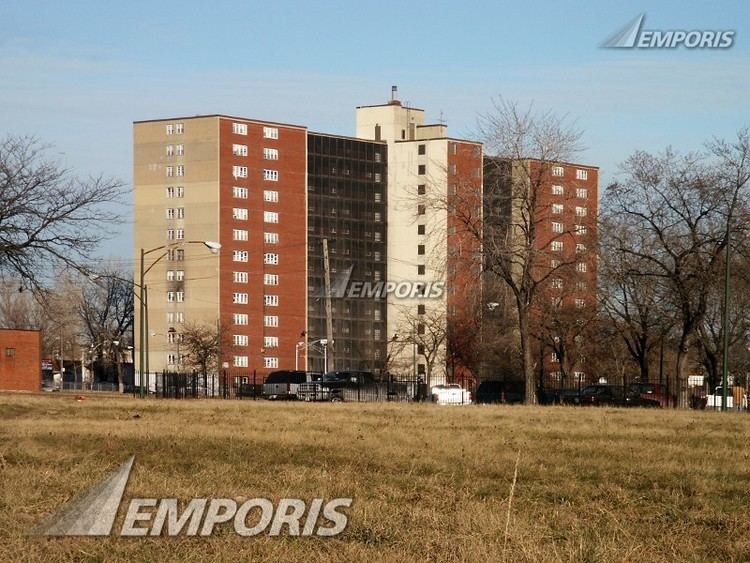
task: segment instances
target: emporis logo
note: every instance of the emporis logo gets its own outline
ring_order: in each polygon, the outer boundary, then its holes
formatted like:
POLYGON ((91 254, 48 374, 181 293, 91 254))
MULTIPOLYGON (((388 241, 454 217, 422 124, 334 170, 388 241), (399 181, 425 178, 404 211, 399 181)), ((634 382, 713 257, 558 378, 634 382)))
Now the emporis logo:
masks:
POLYGON ((605 48, 646 49, 674 49, 681 47, 688 49, 728 49, 734 45, 735 30, 642 30, 645 14, 640 14, 601 45, 605 48))
MULTIPOLYGON (((301 499, 284 498, 274 502, 265 498, 254 498, 242 501, 229 498, 194 498, 180 506, 176 498, 132 498, 129 503, 125 517, 117 535, 127 537, 160 536, 209 536, 223 525, 231 525, 235 533, 241 536, 271 535, 332 537, 344 532, 349 519, 342 509, 351 507, 352 498, 339 498, 328 500, 316 497, 308 503, 301 499)), ((32 531, 31 535, 58 536, 107 536, 111 535, 134 460, 132 456, 114 472, 38 524, 32 531)))
MULTIPOLYGON (((383 281, 373 282, 351 281, 353 266, 349 266, 342 274, 338 274, 331 282, 330 297, 337 298, 383 299, 391 295, 398 299, 413 299, 417 298, 434 299, 442 297, 445 291, 445 283, 441 281, 411 281, 407 280, 397 281, 383 281)), ((325 288, 320 288, 311 295, 318 299, 326 298, 325 288)))

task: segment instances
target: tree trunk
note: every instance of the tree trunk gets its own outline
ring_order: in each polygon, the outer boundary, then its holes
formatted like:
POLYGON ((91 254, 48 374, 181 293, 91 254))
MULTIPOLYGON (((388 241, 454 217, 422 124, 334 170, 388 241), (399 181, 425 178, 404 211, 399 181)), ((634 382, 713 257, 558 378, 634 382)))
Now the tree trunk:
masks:
POLYGON ((532 358, 531 341, 528 314, 528 308, 519 304, 519 325, 522 368, 525 384, 525 404, 529 405, 533 405, 537 403, 537 391, 535 382, 534 365, 532 358))
POLYGON ((677 367, 675 377, 675 382, 672 392, 676 395, 678 408, 684 409, 688 408, 687 385, 687 375, 689 355, 689 347, 686 341, 686 337, 682 337, 677 356, 677 367))
POLYGON ((124 387, 123 374, 122 365, 118 356, 116 359, 116 368, 118 384, 118 392, 122 394, 124 391, 124 387))

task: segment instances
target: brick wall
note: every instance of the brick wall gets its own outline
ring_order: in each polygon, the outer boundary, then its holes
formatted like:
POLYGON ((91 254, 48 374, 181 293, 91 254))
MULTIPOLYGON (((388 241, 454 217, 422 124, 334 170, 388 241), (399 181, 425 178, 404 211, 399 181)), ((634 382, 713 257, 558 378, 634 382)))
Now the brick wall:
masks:
POLYGON ((28 330, 18 330, 0 329, 0 390, 29 391, 39 391, 41 386, 41 368, 40 331, 28 330))

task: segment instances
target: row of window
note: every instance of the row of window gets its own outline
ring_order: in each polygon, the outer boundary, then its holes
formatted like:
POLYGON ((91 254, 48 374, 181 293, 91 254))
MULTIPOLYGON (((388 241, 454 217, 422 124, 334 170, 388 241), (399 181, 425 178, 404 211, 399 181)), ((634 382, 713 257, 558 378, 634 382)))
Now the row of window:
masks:
MULTIPOLYGON (((553 308, 561 308, 562 304, 562 297, 556 296, 552 298, 552 304, 553 308)), ((580 309, 585 307, 585 300, 582 298, 575 298, 575 306, 580 309)))
MULTIPOLYGON (((552 203, 551 209, 553 214, 562 214, 564 211, 564 205, 559 203, 552 203)), ((583 217, 587 216, 587 207, 577 206, 575 208, 575 213, 577 217, 583 217)))
MULTIPOLYGON (((552 176, 560 177, 564 176, 564 167, 560 166, 554 166, 551 170, 552 176)), ((581 180, 587 180, 588 176, 588 171, 581 169, 576 169, 576 179, 581 180)))
MULTIPOLYGON (((559 289, 563 289, 563 278, 553 278, 551 281, 552 288, 559 289)), ((575 284, 576 291, 585 291, 589 285, 585 281, 581 280, 577 280, 575 284)))
MULTIPOLYGON (((244 157, 248 156, 248 146, 241 144, 232 144, 232 154, 235 156, 244 157)), ((266 160, 279 160, 279 153, 278 149, 265 147, 263 150, 263 158, 266 160)))
MULTIPOLYGON (((562 241, 556 240, 551 242, 551 250, 556 252, 564 250, 564 242, 562 241)), ((576 253, 581 253, 586 252, 587 249, 585 245, 586 244, 578 243, 575 246, 576 253)))
MULTIPOLYGON (((235 334, 233 337, 233 344, 236 346, 248 346, 249 341, 249 337, 246 335, 235 334)), ((265 336, 263 348, 277 348, 279 345, 279 341, 278 337, 274 336, 265 336)))
POLYGON ((166 167, 166 177, 183 177, 185 174, 185 165, 170 165, 166 167))
MULTIPOLYGON (((243 135, 248 135, 248 128, 247 124, 234 122, 232 124, 232 130, 234 134, 243 135)), ((278 139, 278 128, 265 126, 263 128, 263 137, 269 139, 278 139)))
MULTIPOLYGON (((565 232, 563 223, 553 221, 551 224, 551 228, 552 232, 560 234, 565 232)), ((587 229, 586 225, 576 224, 574 228, 573 232, 578 235, 583 235, 587 233, 587 229)), ((423 234, 422 232, 418 234, 423 234)))
MULTIPOLYGON (((573 381, 582 383, 586 380, 586 376, 585 372, 581 371, 574 371, 572 374, 573 381)), ((553 371, 549 373, 550 380, 555 381, 562 381, 562 372, 558 371, 553 371)), ((552 362, 559 363, 559 360, 554 352, 552 362)))
MULTIPOLYGON (((249 360, 248 356, 240 355, 235 355, 233 358, 233 367, 249 367, 249 360)), ((279 362, 277 357, 263 357, 263 367, 273 369, 278 368, 279 362)))
MULTIPOLYGON (((245 263, 249 262, 249 251, 241 250, 233 250, 233 254, 232 258, 234 262, 238 262, 245 263)), ((264 253, 264 264, 269 265, 279 265, 279 253, 264 253)))
MULTIPOLYGON (((233 177, 238 178, 248 178, 248 166, 233 165, 232 170, 233 177)), ((270 181, 277 182, 279 178, 279 174, 278 170, 268 169, 263 169, 263 179, 266 181, 270 181)), ((184 175, 184 168, 183 170, 183 174, 177 174, 180 175, 184 175)))
MULTIPOLYGON (((576 190, 576 197, 580 199, 588 199, 588 189, 579 187, 576 190)), ((552 185, 552 195, 564 195, 564 187, 561 185, 552 185)))
MULTIPOLYGON (((238 241, 249 241, 249 231, 242 229, 233 229, 233 240, 238 241)), ((264 232, 264 244, 279 244, 279 234, 272 232, 264 232)))
MULTIPOLYGON (((588 271, 586 262, 577 262, 576 265, 576 271, 580 273, 585 273, 588 271)), ((551 269, 555 269, 561 266, 561 261, 557 259, 552 259, 550 263, 551 269)))
MULTIPOLYGON (((249 294, 244 292, 233 292, 233 304, 249 304, 249 294)), ((279 295, 264 295, 264 306, 275 307, 279 305, 279 295)))
POLYGON ((176 123, 174 124, 167 124, 165 128, 167 135, 180 134, 184 133, 184 123, 176 123))
POLYGON ((178 144, 176 145, 166 145, 166 156, 184 156, 184 144, 178 144))

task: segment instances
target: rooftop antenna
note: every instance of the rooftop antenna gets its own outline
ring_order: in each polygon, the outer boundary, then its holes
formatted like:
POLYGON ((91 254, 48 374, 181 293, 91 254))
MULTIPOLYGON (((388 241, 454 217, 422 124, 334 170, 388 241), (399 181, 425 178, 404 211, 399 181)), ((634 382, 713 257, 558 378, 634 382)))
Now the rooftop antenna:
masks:
POLYGON ((439 124, 445 126, 447 125, 447 122, 444 116, 442 109, 440 111, 439 124))
POLYGON ((391 101, 392 101, 396 100, 397 96, 397 85, 392 85, 391 90, 391 101))

